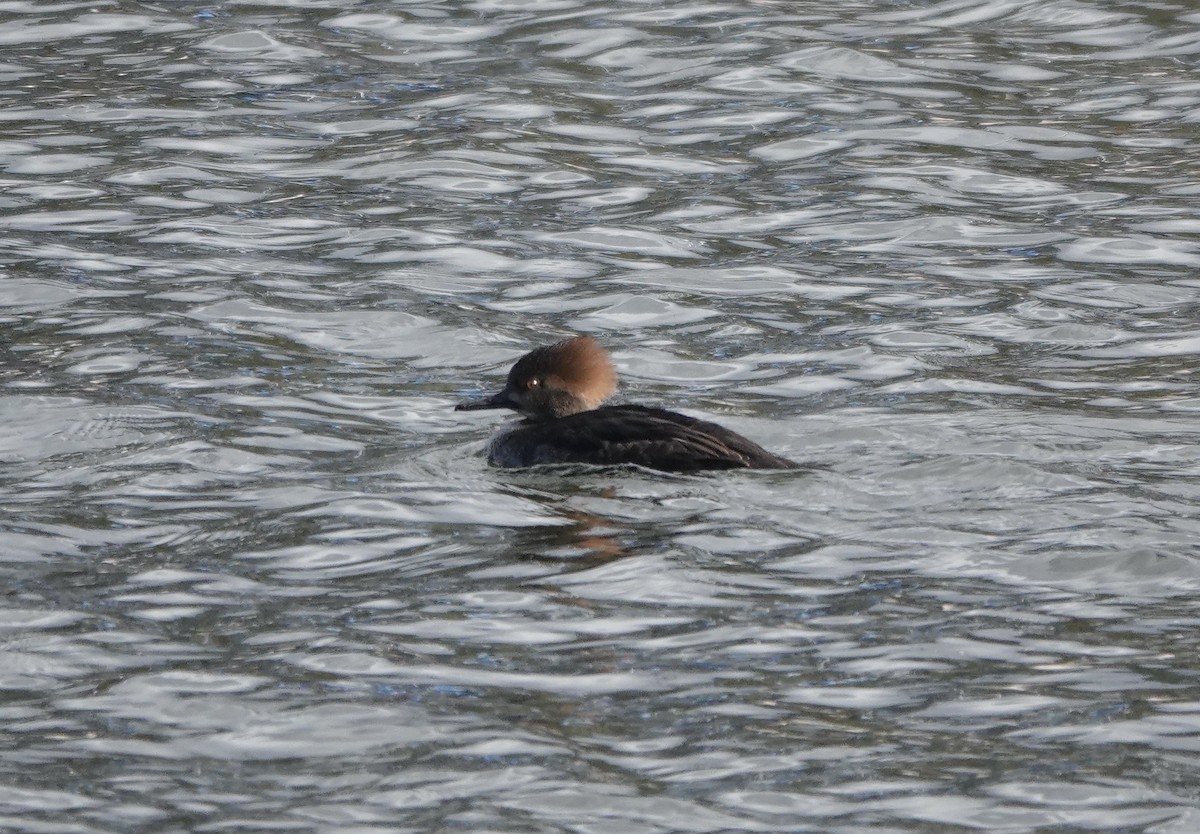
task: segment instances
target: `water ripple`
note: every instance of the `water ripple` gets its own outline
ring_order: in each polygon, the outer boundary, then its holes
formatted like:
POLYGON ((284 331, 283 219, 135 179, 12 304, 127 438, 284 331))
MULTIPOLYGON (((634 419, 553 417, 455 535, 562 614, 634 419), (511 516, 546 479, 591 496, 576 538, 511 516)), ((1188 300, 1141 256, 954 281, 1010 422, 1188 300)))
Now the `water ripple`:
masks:
POLYGON ((0 678, 8 738, 0 757, 0 828, 16 832, 198 829, 653 831, 1195 830, 1197 503, 1196 299, 1195 11, 1183 3, 1115 7, 1085 0, 597 5, 578 0, 470 0, 458 3, 159 6, 5 3, 0 200, 0 571, 0 678), (503 471, 486 468, 480 449, 505 414, 455 414, 458 399, 493 389, 529 346, 584 330, 610 346, 623 377, 622 396, 715 419, 813 467, 809 472, 675 476, 625 470, 503 471))

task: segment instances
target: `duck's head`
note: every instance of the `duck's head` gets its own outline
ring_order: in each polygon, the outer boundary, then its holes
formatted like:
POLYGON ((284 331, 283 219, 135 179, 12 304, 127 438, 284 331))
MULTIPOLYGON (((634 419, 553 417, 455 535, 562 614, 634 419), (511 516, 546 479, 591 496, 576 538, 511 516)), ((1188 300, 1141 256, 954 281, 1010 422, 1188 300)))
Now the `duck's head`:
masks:
POLYGON ((456 410, 510 408, 533 420, 549 420, 596 408, 612 395, 616 388, 616 372, 606 352, 591 336, 581 336, 534 349, 516 362, 510 371, 504 389, 488 398, 457 404, 456 410))

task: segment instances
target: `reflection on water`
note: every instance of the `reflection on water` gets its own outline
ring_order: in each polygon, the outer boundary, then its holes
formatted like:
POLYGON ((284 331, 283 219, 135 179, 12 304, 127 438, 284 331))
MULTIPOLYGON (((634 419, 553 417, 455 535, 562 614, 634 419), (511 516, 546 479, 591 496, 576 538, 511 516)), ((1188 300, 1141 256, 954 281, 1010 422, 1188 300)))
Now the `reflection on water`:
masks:
POLYGON ((390 3, 113 3, 3 4, 0 124, 0 564, 7 596, 0 610, 1 828, 21 832, 288 828, 300 831, 1120 831, 1193 832, 1200 822, 1197 782, 1197 421, 1195 304, 1200 300, 1195 9, 1183 3, 1114 6, 1091 1, 584 4, 578 0, 390 3), (826 466, 810 472, 673 476, 622 470, 565 473, 488 471, 478 454, 493 423, 453 413, 454 401, 497 380, 524 350, 574 332, 593 333, 615 351, 627 397, 711 416, 783 454, 826 466))

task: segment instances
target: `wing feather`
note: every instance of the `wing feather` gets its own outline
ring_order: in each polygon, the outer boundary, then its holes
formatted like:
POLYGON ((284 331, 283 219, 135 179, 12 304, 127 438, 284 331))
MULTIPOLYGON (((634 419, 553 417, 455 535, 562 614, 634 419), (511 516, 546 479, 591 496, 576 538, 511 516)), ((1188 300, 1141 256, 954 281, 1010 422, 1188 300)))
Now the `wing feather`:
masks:
POLYGON ((534 463, 577 462, 605 465, 636 464, 666 471, 688 471, 747 468, 796 468, 796 464, 769 452, 746 438, 721 426, 666 410, 634 405, 605 407, 552 421, 531 424, 516 429, 510 439, 518 441, 518 435, 534 449, 534 463))

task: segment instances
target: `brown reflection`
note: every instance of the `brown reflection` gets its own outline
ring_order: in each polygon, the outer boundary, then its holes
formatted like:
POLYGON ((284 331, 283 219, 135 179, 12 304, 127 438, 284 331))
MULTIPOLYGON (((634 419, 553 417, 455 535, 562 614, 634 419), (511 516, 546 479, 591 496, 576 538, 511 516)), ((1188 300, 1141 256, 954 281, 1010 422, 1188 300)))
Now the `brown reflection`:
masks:
POLYGON ((570 510, 565 515, 577 523, 571 528, 560 528, 565 538, 569 535, 573 540, 574 546, 586 553, 579 561, 588 566, 604 563, 633 554, 618 538, 620 533, 626 531, 613 525, 611 520, 584 511, 570 510))

